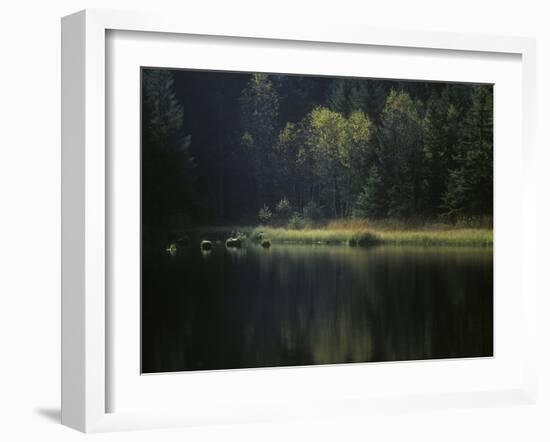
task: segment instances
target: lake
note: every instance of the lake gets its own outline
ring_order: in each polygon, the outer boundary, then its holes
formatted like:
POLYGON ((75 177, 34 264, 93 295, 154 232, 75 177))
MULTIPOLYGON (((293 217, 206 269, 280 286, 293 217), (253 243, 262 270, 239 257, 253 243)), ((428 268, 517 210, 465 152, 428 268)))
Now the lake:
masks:
POLYGON ((171 256, 163 245, 144 247, 142 257, 142 373, 363 362, 412 360, 440 358, 484 357, 493 355, 493 249, 489 247, 474 248, 382 246, 364 248, 339 245, 298 245, 274 244, 268 250, 251 243, 240 249, 227 249, 223 243, 215 243, 211 252, 202 252, 198 244, 192 243, 171 256))

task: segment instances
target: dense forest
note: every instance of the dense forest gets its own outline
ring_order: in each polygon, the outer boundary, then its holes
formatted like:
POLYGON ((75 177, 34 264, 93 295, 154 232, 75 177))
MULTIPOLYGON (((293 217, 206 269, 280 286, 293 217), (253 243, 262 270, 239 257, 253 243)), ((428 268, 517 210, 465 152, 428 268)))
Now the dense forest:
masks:
POLYGON ((323 77, 254 73, 236 73, 143 68, 142 73, 142 220, 144 229, 155 231, 195 225, 266 224, 283 224, 295 227, 331 219, 363 218, 372 219, 429 219, 452 223, 492 216, 493 198, 493 87, 489 85, 323 77))

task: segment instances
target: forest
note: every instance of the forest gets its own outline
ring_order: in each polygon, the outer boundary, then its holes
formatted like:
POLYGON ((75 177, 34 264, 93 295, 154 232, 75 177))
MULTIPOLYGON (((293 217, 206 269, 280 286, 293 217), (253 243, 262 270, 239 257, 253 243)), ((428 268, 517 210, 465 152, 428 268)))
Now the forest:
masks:
POLYGON ((493 85, 255 73, 242 73, 142 68, 142 228, 145 233, 158 236, 198 226, 270 226, 294 230, 327 226, 378 225, 387 221, 405 225, 445 225, 450 227, 491 228, 493 209, 493 85))

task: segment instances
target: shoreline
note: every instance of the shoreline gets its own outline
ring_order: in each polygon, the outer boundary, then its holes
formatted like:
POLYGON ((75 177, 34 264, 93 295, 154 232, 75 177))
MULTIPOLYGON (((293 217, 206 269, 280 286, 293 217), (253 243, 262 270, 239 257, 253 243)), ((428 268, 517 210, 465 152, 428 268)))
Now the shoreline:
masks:
POLYGON ((489 247, 493 246, 493 229, 478 227, 457 227, 441 225, 418 227, 361 227, 320 227, 297 229, 290 229, 283 227, 261 226, 209 226, 184 230, 193 236, 198 235, 202 238, 230 237, 231 233, 238 232, 245 235, 250 241, 259 242, 263 239, 267 239, 274 244, 336 244, 353 246, 390 245, 448 246, 462 246, 489 247))
POLYGON ((260 227, 252 230, 251 239, 260 232, 274 243, 317 244, 338 244, 354 246, 366 246, 382 244, 401 245, 444 246, 468 246, 489 247, 493 245, 493 229, 477 229, 471 228, 467 229, 407 230, 350 229, 308 229, 294 230, 282 228, 260 227))

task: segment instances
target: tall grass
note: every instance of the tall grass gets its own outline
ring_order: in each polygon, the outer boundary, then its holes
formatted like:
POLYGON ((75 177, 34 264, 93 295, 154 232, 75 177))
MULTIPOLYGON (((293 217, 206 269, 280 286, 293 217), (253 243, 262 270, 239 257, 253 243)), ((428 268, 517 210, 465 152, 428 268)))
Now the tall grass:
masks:
POLYGON ((350 237, 350 231, 340 230, 329 230, 325 228, 315 228, 293 229, 278 227, 260 226, 253 229, 251 236, 253 239, 260 238, 268 238, 275 242, 302 243, 311 244, 320 243, 333 244, 344 243, 348 241, 350 237))
POLYGON ((483 217, 481 218, 467 218, 459 220, 453 223, 446 223, 440 220, 428 219, 410 219, 406 220, 388 219, 379 220, 359 219, 338 219, 329 221, 326 226, 329 229, 369 229, 387 231, 397 230, 406 231, 415 230, 419 231, 426 230, 430 231, 441 230, 481 229, 486 230, 492 230, 493 225, 493 221, 492 217, 483 217))
POLYGON ((270 239, 274 242, 303 243, 313 244, 317 243, 336 244, 343 243, 362 246, 382 243, 408 245, 450 245, 489 246, 493 244, 493 229, 486 227, 467 227, 463 225, 454 225, 439 223, 384 220, 380 221, 358 220, 333 220, 323 227, 316 227, 300 229, 292 229, 280 227, 259 226, 253 229, 252 236, 262 236, 270 239))
POLYGON ((434 230, 426 230, 398 231, 400 230, 387 231, 381 231, 376 233, 383 243, 387 243, 405 245, 451 245, 457 246, 461 245, 466 246, 491 246, 493 243, 493 233, 491 229, 458 229, 444 230, 440 229, 434 230))
POLYGON ((413 220, 406 221, 388 220, 343 219, 330 221, 325 226, 315 226, 307 225, 303 228, 297 228, 266 226, 214 226, 197 228, 193 232, 193 236, 203 238, 222 239, 240 232, 253 241, 259 242, 263 239, 268 239, 274 243, 329 244, 347 244, 353 246, 365 246, 377 244, 414 245, 491 246, 493 242, 493 232, 492 227, 485 227, 493 222, 484 220, 484 224, 465 223, 449 224, 431 221, 413 220))

